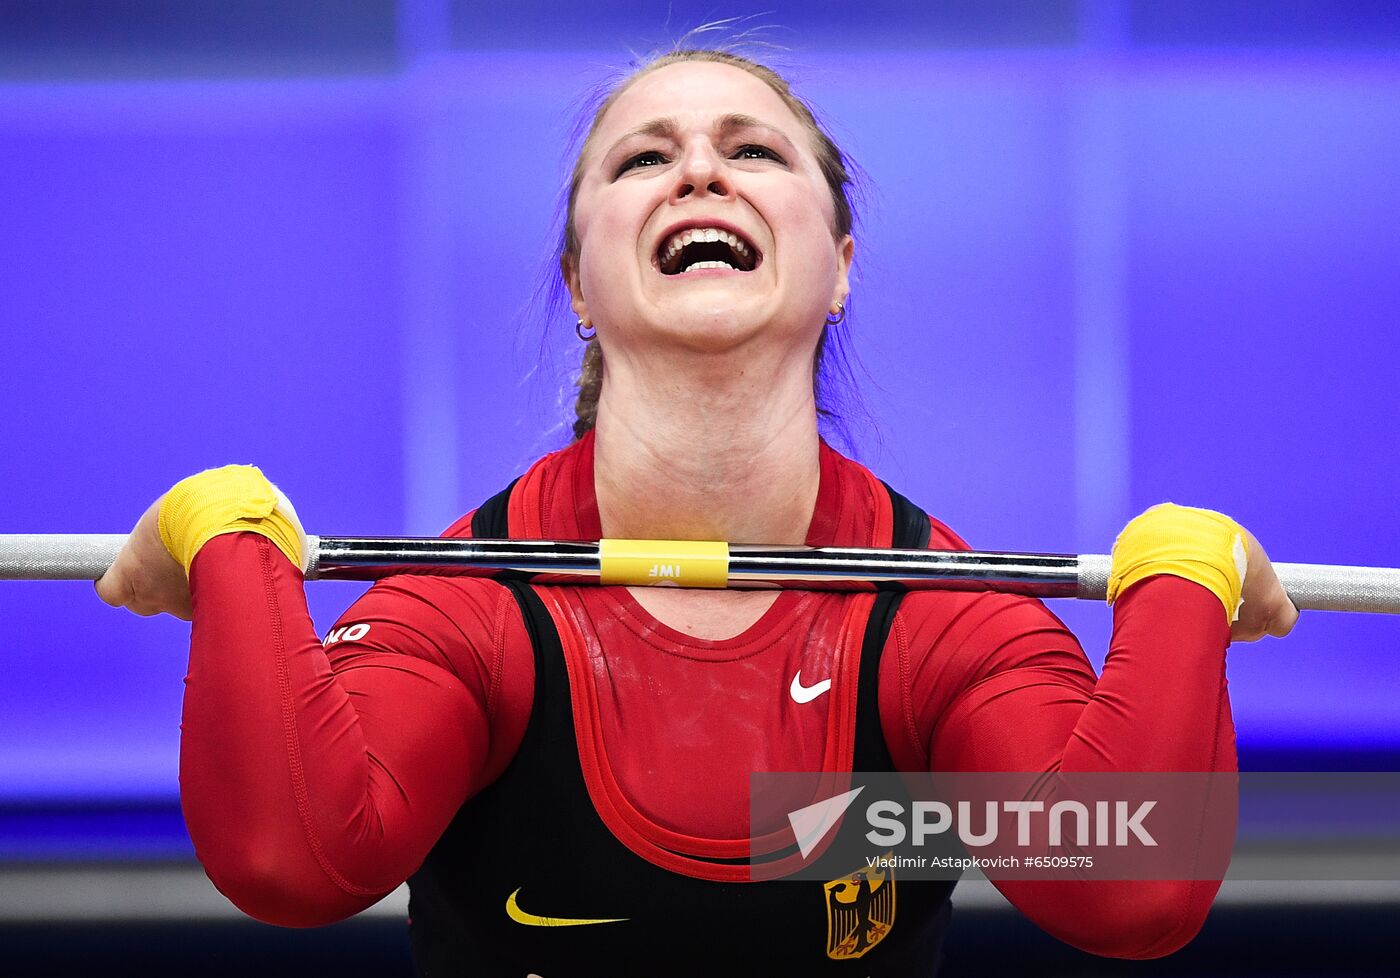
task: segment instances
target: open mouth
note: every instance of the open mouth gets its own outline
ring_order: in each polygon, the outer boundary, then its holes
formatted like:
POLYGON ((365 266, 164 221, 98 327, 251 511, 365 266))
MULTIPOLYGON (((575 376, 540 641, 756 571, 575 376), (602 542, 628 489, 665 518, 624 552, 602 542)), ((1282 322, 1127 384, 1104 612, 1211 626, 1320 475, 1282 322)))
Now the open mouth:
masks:
POLYGON ((657 255, 659 270, 666 275, 676 275, 707 269, 725 269, 743 272, 753 271, 759 261, 759 253, 752 243, 732 231, 710 227, 686 228, 669 236, 662 242, 657 255))

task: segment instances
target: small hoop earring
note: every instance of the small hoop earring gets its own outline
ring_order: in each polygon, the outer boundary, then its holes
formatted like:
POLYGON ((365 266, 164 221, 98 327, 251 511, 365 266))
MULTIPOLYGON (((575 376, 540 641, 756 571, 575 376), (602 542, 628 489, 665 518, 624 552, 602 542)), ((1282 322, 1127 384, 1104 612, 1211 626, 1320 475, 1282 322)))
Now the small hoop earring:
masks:
POLYGON ((586 324, 585 319, 579 318, 576 322, 576 334, 580 340, 586 343, 592 340, 598 334, 595 327, 591 333, 585 334, 584 330, 586 324))
POLYGON ((828 315, 825 321, 828 326, 835 326, 840 324, 846 319, 846 308, 843 302, 837 301, 837 311, 835 315, 828 315))

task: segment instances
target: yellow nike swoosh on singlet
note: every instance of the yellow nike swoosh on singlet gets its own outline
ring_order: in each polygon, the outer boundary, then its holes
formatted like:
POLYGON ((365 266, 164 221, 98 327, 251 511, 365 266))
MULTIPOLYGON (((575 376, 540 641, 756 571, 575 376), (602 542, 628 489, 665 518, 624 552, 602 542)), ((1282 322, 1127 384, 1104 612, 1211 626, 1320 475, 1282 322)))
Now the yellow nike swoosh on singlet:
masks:
POLYGON ((627 921, 630 918, 566 918, 539 916, 527 913, 518 906, 517 898, 519 887, 508 896, 506 903, 506 912, 511 919, 521 924, 532 926, 555 927, 588 925, 627 921))

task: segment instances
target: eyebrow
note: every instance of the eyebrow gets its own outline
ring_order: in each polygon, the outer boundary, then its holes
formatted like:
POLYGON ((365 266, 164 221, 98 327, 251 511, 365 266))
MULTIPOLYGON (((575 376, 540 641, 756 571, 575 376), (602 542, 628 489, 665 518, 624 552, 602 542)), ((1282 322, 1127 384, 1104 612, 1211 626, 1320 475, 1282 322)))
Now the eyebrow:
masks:
MULTIPOLYGON (((646 136, 679 141, 680 127, 673 117, 663 117, 650 120, 622 135, 609 149, 602 159, 607 159, 627 140, 641 136, 646 136)), ((782 130, 753 116, 742 113, 728 113, 718 119, 713 129, 721 137, 727 136, 736 131, 747 129, 762 129, 770 132, 791 146, 791 140, 782 130)))

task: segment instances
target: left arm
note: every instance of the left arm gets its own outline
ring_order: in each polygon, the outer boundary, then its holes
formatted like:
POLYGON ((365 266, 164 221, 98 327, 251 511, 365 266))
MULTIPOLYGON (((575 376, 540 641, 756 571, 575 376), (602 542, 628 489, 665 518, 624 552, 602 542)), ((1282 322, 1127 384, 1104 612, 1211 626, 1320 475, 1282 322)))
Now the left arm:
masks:
MULTIPOLYGON (((1240 620, 1231 625, 1223 612, 1221 597, 1203 585, 1166 574, 1151 574, 1133 583, 1116 599, 1112 640, 1102 676, 1097 678, 1073 634, 1039 602, 1007 595, 909 595, 896 620, 880 681, 886 737, 898 766, 908 770, 1040 772, 1227 772, 1236 770, 1234 735, 1225 680, 1225 652, 1230 640, 1290 628, 1296 616, 1261 550, 1251 550, 1240 620)), ((1086 951, 1115 957, 1155 958, 1180 948, 1198 932, 1220 884, 1214 881, 1002 881, 996 883, 1006 897, 1047 932, 1086 951)))

